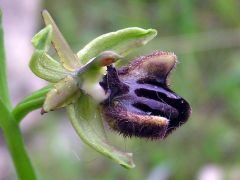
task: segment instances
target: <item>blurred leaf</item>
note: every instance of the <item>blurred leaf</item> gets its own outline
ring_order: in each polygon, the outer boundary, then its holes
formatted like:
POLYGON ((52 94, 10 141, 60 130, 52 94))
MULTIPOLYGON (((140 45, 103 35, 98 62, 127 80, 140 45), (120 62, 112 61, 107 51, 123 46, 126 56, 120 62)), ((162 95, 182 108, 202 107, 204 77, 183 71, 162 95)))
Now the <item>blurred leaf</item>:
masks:
POLYGON ((223 19, 226 23, 235 25, 239 25, 239 10, 238 1, 234 0, 227 0, 229 1, 221 0, 215 0, 214 3, 214 5, 218 13, 217 12, 217 16, 223 19))

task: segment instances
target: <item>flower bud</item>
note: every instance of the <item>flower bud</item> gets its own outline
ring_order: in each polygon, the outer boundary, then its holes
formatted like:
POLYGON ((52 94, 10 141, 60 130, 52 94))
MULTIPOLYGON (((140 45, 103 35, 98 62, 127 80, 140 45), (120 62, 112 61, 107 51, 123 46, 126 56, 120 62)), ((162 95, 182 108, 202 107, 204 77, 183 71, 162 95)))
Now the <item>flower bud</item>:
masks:
POLYGON ((102 110, 106 120, 111 128, 126 136, 134 136, 154 139, 165 138, 170 132, 186 122, 191 112, 191 108, 187 101, 169 89, 167 82, 168 75, 175 66, 177 61, 176 57, 173 53, 158 51, 148 55, 136 59, 127 67, 123 67, 117 70, 112 66, 108 66, 107 73, 100 84, 106 92, 111 95, 102 104, 102 110))

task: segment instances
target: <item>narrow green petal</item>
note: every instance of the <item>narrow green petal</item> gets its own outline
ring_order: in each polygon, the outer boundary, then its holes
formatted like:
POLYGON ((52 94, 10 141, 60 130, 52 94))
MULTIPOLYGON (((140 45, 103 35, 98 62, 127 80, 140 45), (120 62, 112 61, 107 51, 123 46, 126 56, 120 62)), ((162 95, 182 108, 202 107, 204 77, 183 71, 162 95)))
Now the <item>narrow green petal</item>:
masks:
POLYGON ((56 24, 47 10, 43 10, 42 14, 44 21, 46 25, 51 25, 53 29, 53 34, 52 41, 55 48, 59 56, 62 63, 65 68, 71 71, 73 71, 75 68, 80 67, 80 62, 76 55, 74 54, 69 45, 59 30, 56 24))
POLYGON ((49 48, 51 44, 52 36, 52 27, 53 26, 49 25, 47 26, 35 35, 32 39, 32 43, 35 48, 39 50, 42 50, 47 51, 49 48))
POLYGON ((33 73, 39 77, 46 80, 50 82, 57 82, 65 77, 65 76, 70 74, 70 71, 68 71, 62 67, 60 63, 52 58, 42 50, 36 50, 32 56, 31 60, 30 61, 29 66, 33 73))
POLYGON ((98 107, 93 101, 92 99, 87 96, 83 95, 82 95, 76 103, 67 107, 68 114, 70 118, 72 124, 79 136, 84 142, 97 151, 108 157, 112 159, 121 165, 126 168, 134 168, 135 166, 132 160, 132 153, 123 152, 117 149, 109 144, 107 139, 106 138, 104 130, 102 123, 101 116, 99 112, 98 107))
POLYGON ((103 51, 110 50, 114 51, 119 54, 121 55, 125 55, 136 48, 144 45, 154 38, 157 34, 157 31, 153 29, 147 29, 147 30, 140 28, 134 27, 130 27, 132 28, 128 28, 105 34, 100 36, 89 43, 81 50, 77 53, 77 55, 83 64, 87 63, 91 58, 95 57, 100 53, 103 51))
POLYGON ((80 95, 80 90, 78 87, 78 83, 76 79, 70 76, 66 76, 66 77, 54 85, 54 86, 48 93, 45 100, 43 107, 43 113, 48 112, 54 110, 58 108, 64 107, 77 101, 77 100, 80 95))

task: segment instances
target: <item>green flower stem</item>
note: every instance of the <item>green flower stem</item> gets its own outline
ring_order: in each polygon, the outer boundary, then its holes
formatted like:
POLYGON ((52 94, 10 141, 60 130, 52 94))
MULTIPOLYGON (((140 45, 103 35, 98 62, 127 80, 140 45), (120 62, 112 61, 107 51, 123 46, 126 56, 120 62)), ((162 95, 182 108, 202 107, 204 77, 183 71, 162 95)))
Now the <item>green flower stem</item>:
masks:
POLYGON ((19 180, 32 180, 36 179, 33 168, 28 157, 26 150, 24 147, 24 143, 22 137, 19 126, 18 125, 11 113, 5 105, 3 104, 5 104, 0 98, 0 115, 1 113, 0 124, 2 125, 3 133, 6 143, 13 161, 18 175, 19 180))
POLYGON ((15 108, 20 104, 23 103, 36 99, 41 97, 46 96, 46 95, 53 86, 54 85, 50 84, 34 92, 30 95, 24 98, 15 108))
POLYGON ((30 112, 41 107, 42 107, 43 103, 45 99, 45 97, 39 97, 41 98, 37 98, 33 100, 29 101, 25 103, 21 103, 17 105, 15 109, 14 109, 12 113, 15 118, 16 122, 19 123, 20 123, 21 120, 30 112))
POLYGON ((13 110, 12 113, 14 117, 16 122, 18 123, 30 112, 41 107, 42 107, 43 104, 45 99, 46 94, 47 94, 52 87, 53 86, 49 85, 35 92, 21 101, 13 110))

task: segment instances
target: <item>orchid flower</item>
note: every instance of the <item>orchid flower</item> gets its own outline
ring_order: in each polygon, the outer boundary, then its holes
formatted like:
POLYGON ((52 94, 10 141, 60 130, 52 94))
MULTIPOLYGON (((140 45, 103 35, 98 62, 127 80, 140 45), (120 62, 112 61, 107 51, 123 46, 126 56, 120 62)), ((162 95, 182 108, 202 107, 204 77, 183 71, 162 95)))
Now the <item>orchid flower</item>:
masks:
POLYGON ((126 168, 132 168, 135 166, 133 162, 131 153, 123 152, 110 145, 105 133, 102 122, 99 103, 108 98, 109 94, 98 84, 106 71, 105 66, 109 65, 120 59, 136 48, 144 45, 156 36, 156 30, 150 29, 146 30, 139 28, 128 28, 103 35, 95 39, 88 44, 75 55, 62 35, 54 21, 48 12, 45 9, 42 14, 46 27, 34 36, 32 42, 36 50, 33 54, 29 65, 33 73, 39 77, 48 81, 52 85, 47 87, 48 92, 42 108, 42 114, 60 108, 66 108, 70 120, 80 138, 87 144, 97 151, 114 160, 126 168), (47 52, 50 46, 51 41, 59 56, 59 60, 53 59, 47 52), (95 129, 98 129, 97 134, 95 129))

